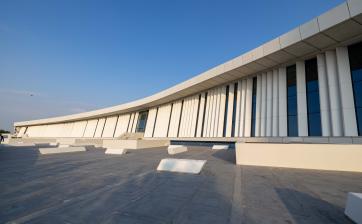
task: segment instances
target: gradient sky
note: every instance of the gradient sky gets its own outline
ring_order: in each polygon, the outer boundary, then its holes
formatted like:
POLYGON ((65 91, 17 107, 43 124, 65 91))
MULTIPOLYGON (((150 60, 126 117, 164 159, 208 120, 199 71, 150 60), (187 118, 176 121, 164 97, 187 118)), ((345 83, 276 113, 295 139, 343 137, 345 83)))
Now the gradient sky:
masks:
POLYGON ((103 0, 94 1, 86 0, 0 0, 0 129, 11 130, 13 122, 76 113, 119 104, 147 96, 181 82, 250 50, 284 33, 343 2, 343 0, 169 0, 117 0, 113 1, 103 0))

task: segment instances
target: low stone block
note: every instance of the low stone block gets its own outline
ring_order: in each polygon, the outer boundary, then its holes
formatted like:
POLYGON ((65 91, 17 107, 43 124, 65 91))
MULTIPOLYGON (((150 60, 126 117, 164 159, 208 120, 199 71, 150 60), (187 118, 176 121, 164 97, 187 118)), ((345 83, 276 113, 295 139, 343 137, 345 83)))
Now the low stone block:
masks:
POLYGON ((346 215, 352 220, 358 224, 362 224, 362 193, 357 193, 349 192, 347 197, 347 201, 345 211, 345 215, 346 215))
POLYGON ((107 148, 105 152, 105 154, 109 154, 122 155, 127 153, 128 151, 128 149, 120 148, 122 149, 108 148, 107 148))
POLYGON ((64 153, 79 152, 83 152, 87 150, 85 149, 87 148, 78 146, 79 147, 70 147, 54 148, 39 148, 40 155, 41 154, 53 154, 64 153))
POLYGON ((23 146, 24 147, 35 147, 35 144, 33 143, 16 142, 12 143, 7 144, 10 146, 21 147, 23 146))
POLYGON ((75 139, 73 138, 59 138, 55 141, 58 143, 60 144, 58 145, 71 145, 75 144, 75 139))
POLYGON ((215 150, 224 150, 229 149, 229 145, 213 145, 212 149, 215 150))
POLYGON ((161 160, 157 168, 158 172, 159 171, 179 172, 184 173, 199 174, 201 171, 206 162, 206 160, 201 160, 183 159, 179 159, 167 158, 161 160))
POLYGON ((68 148, 72 146, 70 145, 62 144, 58 144, 58 148, 68 148))
POLYGON ((188 151, 187 147, 182 145, 171 145, 169 146, 168 147, 168 154, 172 155, 188 151))

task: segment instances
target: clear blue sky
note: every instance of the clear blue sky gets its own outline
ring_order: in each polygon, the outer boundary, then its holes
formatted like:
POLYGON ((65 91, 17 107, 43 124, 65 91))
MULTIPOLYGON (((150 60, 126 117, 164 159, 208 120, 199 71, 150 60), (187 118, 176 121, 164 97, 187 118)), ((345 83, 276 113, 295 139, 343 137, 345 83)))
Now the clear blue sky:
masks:
POLYGON ((116 1, 100 0, 96 1, 76 0, 0 0, 0 129, 11 129, 13 122, 81 112, 119 104, 147 96, 181 82, 258 46, 284 33, 343 2, 342 0, 226 0, 124 0, 116 1))

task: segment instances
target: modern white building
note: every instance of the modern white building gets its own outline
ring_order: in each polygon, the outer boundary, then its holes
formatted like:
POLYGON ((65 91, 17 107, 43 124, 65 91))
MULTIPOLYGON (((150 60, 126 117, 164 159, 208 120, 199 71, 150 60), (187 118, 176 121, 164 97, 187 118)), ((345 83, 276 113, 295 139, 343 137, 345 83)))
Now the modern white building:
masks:
POLYGON ((362 143, 358 136, 362 136, 362 0, 349 0, 344 3, 302 25, 248 52, 177 85, 151 96, 132 102, 108 108, 72 115, 14 123, 18 137, 39 138, 117 138, 126 133, 144 132, 144 138, 159 138, 182 141, 206 141, 251 142, 260 141, 266 143, 274 142, 323 143, 341 143, 345 144, 362 143))

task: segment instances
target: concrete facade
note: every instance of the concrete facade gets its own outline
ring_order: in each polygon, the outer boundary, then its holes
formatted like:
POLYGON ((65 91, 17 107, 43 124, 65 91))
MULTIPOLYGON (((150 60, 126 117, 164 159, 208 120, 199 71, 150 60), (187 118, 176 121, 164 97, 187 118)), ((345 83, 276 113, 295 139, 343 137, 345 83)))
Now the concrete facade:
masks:
POLYGON ((145 138, 185 139, 191 141, 198 139, 226 139, 238 141, 238 138, 251 137, 271 137, 276 138, 289 136, 289 123, 287 67, 296 66, 296 100, 298 133, 297 137, 309 138, 310 134, 310 126, 315 121, 309 121, 307 87, 306 60, 316 59, 317 63, 320 124, 321 132, 319 136, 328 137, 355 137, 359 135, 356 113, 348 47, 362 41, 362 0, 349 0, 312 20, 242 55, 213 68, 191 79, 144 99, 104 109, 66 116, 30 121, 18 122, 14 124, 18 137, 39 138, 65 138, 116 139, 125 134, 138 132, 142 112, 148 112, 147 121, 143 131, 145 138))

